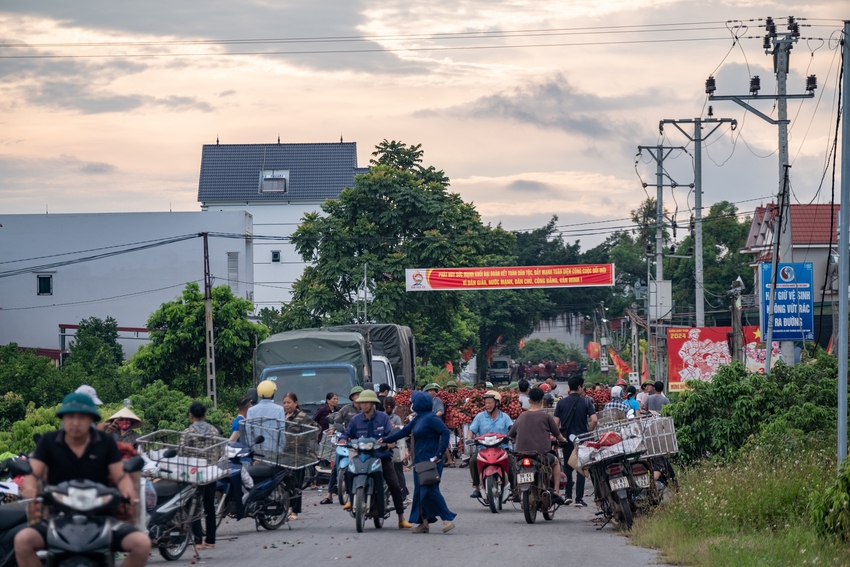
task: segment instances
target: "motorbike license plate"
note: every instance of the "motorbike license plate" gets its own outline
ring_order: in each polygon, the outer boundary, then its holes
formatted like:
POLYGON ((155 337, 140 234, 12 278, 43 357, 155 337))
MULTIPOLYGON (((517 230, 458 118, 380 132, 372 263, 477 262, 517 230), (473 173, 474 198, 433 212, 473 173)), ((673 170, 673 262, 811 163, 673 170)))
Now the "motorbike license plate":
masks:
POLYGON ((610 489, 615 491, 618 490, 627 489, 629 486, 629 482, 627 477, 620 477, 616 478, 613 478, 609 480, 610 489))
POLYGON ((517 473, 517 483, 521 484, 534 483, 534 473, 517 473))
POLYGON ((648 488, 651 482, 649 475, 642 475, 635 478, 636 484, 641 488, 648 488))

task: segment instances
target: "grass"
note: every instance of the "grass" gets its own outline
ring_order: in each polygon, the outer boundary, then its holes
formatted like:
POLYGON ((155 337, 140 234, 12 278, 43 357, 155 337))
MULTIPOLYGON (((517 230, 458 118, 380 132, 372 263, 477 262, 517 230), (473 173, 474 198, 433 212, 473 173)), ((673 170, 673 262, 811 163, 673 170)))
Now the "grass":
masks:
POLYGON ((751 566, 850 565, 850 548, 834 540, 818 538, 808 518, 807 506, 813 491, 820 491, 835 478, 836 466, 832 447, 815 439, 787 438, 748 447, 738 459, 730 463, 702 463, 682 473, 679 480, 681 488, 675 498, 651 514, 637 519, 630 536, 636 545, 661 550, 661 560, 678 565, 703 566, 751 566))

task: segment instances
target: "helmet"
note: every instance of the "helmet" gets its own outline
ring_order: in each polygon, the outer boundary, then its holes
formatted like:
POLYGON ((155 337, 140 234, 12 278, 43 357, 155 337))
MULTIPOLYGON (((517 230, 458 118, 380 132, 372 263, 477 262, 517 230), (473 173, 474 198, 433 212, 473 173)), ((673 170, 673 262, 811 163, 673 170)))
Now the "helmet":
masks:
POLYGON ((512 382, 506 386, 506 389, 511 390, 518 389, 519 385, 518 382, 514 381, 515 382, 512 382))
POLYGON ((257 394, 259 398, 272 399, 274 396, 277 389, 276 384, 272 381, 268 380, 264 380, 258 385, 257 390, 257 394))
POLYGON ((349 396, 349 401, 356 394, 361 394, 364 390, 365 389, 359 386, 355 386, 355 387, 351 389, 349 396))
POLYGON ((492 382, 488 381, 486 382, 485 383, 485 387, 491 389, 493 388, 493 386, 492 382))
POLYGON ((440 390, 440 386, 436 383, 429 383, 423 390, 423 391, 427 391, 434 390, 438 391, 440 390))
POLYGON ((500 404, 501 400, 501 396, 498 392, 493 390, 489 390, 483 395, 483 399, 487 399, 489 398, 493 399, 498 403, 496 404, 500 404))
POLYGON ((554 396, 550 393, 545 393, 543 398, 544 402, 549 403, 553 403, 554 401, 554 396))
POLYGON ((539 388, 545 393, 546 393, 550 392, 551 389, 549 385, 545 383, 541 384, 540 383, 539 388))
POLYGON ((360 395, 357 399, 358 403, 371 402, 379 405, 380 401, 376 393, 372 390, 368 389, 364 389, 360 395))

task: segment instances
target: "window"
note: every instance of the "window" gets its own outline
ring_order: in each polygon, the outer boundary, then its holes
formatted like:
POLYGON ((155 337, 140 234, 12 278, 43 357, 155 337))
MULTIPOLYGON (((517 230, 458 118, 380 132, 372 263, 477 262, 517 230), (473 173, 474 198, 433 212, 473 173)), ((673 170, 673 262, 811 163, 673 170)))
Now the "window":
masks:
POLYGON ((286 193, 288 189, 289 174, 289 170, 262 170, 260 173, 260 178, 259 193, 286 193))
POLYGON ((236 295, 239 291, 239 283, 238 279, 239 275, 239 267, 238 252, 227 252, 227 264, 228 284, 236 295))
POLYGON ((271 251, 271 261, 274 263, 279 263, 281 260, 281 255, 280 251, 271 251))
POLYGON ((37 275, 37 295, 53 295, 53 288, 52 275, 37 275))

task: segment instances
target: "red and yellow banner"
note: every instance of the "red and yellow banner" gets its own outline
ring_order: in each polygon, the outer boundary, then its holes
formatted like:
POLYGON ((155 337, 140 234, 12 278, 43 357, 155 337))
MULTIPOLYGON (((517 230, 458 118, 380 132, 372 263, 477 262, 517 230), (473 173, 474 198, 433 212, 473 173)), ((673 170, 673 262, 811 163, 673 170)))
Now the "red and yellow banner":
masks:
POLYGON ((614 286, 614 264, 594 264, 592 265, 561 265, 505 267, 406 269, 406 291, 447 291, 493 289, 512 289, 614 286))

